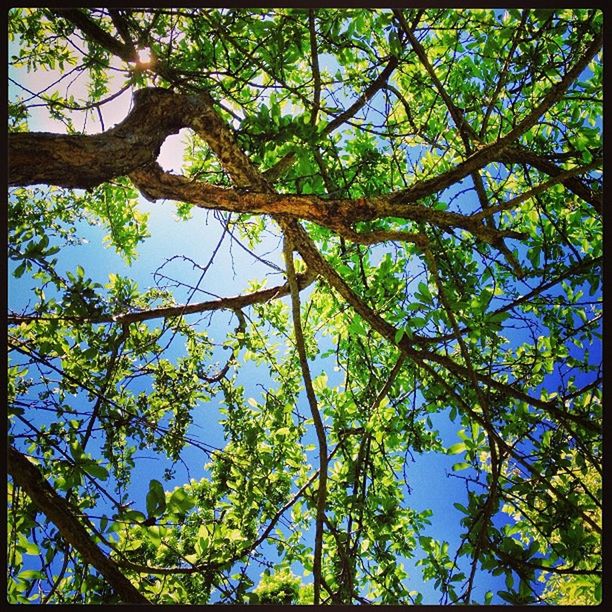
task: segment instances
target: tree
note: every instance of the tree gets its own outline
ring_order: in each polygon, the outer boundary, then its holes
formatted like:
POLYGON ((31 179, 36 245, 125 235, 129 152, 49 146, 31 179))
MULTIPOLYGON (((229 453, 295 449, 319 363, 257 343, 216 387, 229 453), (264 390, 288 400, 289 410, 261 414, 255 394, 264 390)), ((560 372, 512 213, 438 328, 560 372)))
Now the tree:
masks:
POLYGON ((565 601, 598 602, 601 588, 601 301, 602 221, 601 77, 602 13, 596 10, 76 9, 11 9, 10 14, 9 253, 12 263, 11 296, 27 293, 28 305, 9 308, 8 586, 10 602, 291 603, 422 603, 424 581, 432 582, 441 603, 565 601), (203 261, 187 260, 178 272, 155 269, 156 286, 141 290, 134 276, 149 263, 137 255, 149 232, 140 196, 165 208, 177 202, 175 227, 163 228, 178 248, 186 219, 206 220, 220 232, 218 245, 203 240, 203 261), (440 455, 456 455, 451 475, 464 484, 464 497, 450 500, 463 518, 432 536, 428 526, 435 516, 413 504, 407 466, 440 455), (206 273, 228 274, 220 254, 229 242, 277 278, 254 277, 244 292, 198 300, 206 273), (97 280, 92 262, 74 258, 86 224, 106 227, 106 242, 129 263, 128 273, 97 280), (164 140, 184 129, 190 136, 181 173, 168 172, 157 161, 164 140), (193 425, 198 412, 219 417, 225 438, 222 449, 193 425), (110 128, 103 122, 106 107, 124 94, 133 96, 130 110, 110 128), (190 449, 208 462, 200 478, 176 480, 190 449), (140 451, 164 458, 166 485, 148 473, 140 451), (56 71, 57 79, 48 88, 31 85, 27 72, 56 71), (41 107, 59 128, 54 132, 29 129, 41 107), (146 504, 136 503, 133 488, 145 480, 146 504), (86 80, 86 92, 75 90, 75 76, 86 80))

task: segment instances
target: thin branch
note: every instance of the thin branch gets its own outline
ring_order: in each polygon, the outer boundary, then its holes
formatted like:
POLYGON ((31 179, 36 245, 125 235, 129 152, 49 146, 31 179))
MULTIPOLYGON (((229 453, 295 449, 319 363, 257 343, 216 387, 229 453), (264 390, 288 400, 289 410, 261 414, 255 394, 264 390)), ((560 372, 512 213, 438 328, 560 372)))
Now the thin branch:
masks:
POLYGON ((101 407, 103 404, 103 397, 105 397, 113 379, 115 374, 115 368, 120 349, 127 338, 129 331, 129 327, 124 325, 121 330, 120 334, 113 344, 112 350, 109 358, 105 376, 98 395, 89 421, 84 435, 81 444, 82 449, 85 450, 92 433, 95 422, 98 418, 101 407))
POLYGON ((526 191, 520 195, 496 206, 493 206, 472 215, 473 219, 481 220, 494 214, 511 209, 539 194, 545 192, 553 185, 560 183, 567 184, 567 179, 587 172, 601 165, 603 160, 599 158, 593 160, 591 163, 573 168, 565 171, 561 171, 547 180, 526 191))
MULTIPOLYGON (((531 474, 545 487, 555 495, 558 500, 565 499, 566 495, 551 482, 549 478, 542 475, 537 469, 527 462, 525 458, 519 454, 513 445, 509 445, 495 430, 491 424, 480 414, 474 411, 472 408, 447 380, 426 363, 421 362, 421 364, 427 372, 429 372, 464 409, 469 416, 483 427, 495 440, 499 448, 510 455, 531 474)), ((592 518, 578 508, 575 508, 582 518, 597 534, 601 534, 602 530, 592 518)))
POLYGON ((489 119, 499 96, 505 84, 509 71, 510 63, 519 42, 519 35, 524 27, 529 13, 529 10, 523 10, 521 17, 521 22, 514 31, 511 45, 503 66, 498 77, 495 89, 488 104, 484 114, 479 135, 482 140, 485 137, 489 119))
MULTIPOLYGON (((569 174, 575 169, 565 170, 538 154, 521 145, 517 144, 507 148, 499 157, 499 161, 506 163, 514 163, 527 164, 548 175, 557 178, 562 177, 561 180, 565 187, 583 200, 592 205, 595 210, 602 215, 603 200, 602 193, 591 189, 580 180, 573 174, 569 174)), ((582 167, 592 169, 597 167, 597 162, 601 163, 601 157, 596 154, 593 154, 594 159, 592 163, 582 167)))
POLYGON ((309 32, 310 40, 311 62, 312 71, 314 83, 313 100, 310 121, 311 126, 315 126, 317 121, 318 113, 320 108, 321 88, 321 79, 319 67, 316 33, 315 11, 310 9, 308 15, 309 32))
POLYGON ((398 58, 392 55, 385 67, 378 76, 366 89, 352 105, 326 125, 320 133, 321 138, 326 137, 337 128, 355 115, 378 91, 384 87, 391 74, 399 64, 398 58))
POLYGON ((117 31, 123 40, 129 52, 134 53, 135 46, 130 34, 130 23, 118 9, 110 8, 108 10, 113 23, 117 31))
MULTIPOLYGON (((374 81, 372 81, 369 85, 354 103, 347 109, 331 121, 323 128, 319 134, 319 139, 325 138, 335 130, 354 116, 380 89, 384 88, 391 74, 399 64, 398 58, 392 56, 383 70, 374 81)), ((290 151, 279 160, 273 167, 269 169, 267 177, 272 183, 277 179, 291 167, 297 158, 296 151, 290 151)))
MULTIPOLYGON (((290 293, 289 284, 285 284, 246 294, 209 301, 168 307, 163 307, 114 315, 104 315, 93 317, 24 315, 9 314, 7 318, 9 323, 18 324, 34 321, 57 320, 90 323, 114 323, 125 325, 161 318, 169 318, 198 313, 221 310, 228 310, 237 311, 254 304, 264 303, 271 300, 281 298, 290 293)), ((316 279, 316 274, 311 271, 297 274, 298 288, 302 290, 310 285, 316 279)))
MULTIPOLYGON (((118 566, 145 574, 162 575, 187 574, 200 573, 207 570, 217 569, 226 564, 233 563, 254 551, 257 547, 265 541, 285 512, 289 509, 303 496, 305 492, 319 477, 319 470, 317 470, 308 480, 276 513, 262 533, 250 544, 235 555, 230 559, 221 562, 215 563, 200 564, 194 567, 187 568, 181 567, 153 567, 123 559, 117 561, 118 566)), ((327 457, 328 463, 332 459, 343 444, 339 443, 327 457)))
MULTIPOLYGON (((42 95, 42 92, 36 93, 9 77, 9 80, 17 86, 29 93, 34 97, 38 98, 44 101, 44 106, 65 108, 63 109, 78 111, 83 111, 93 109, 98 109, 102 106, 118 97, 132 87, 131 83, 127 83, 114 93, 98 101, 80 105, 70 105, 53 99, 49 99, 42 95)), ((42 106, 42 104, 38 105, 29 105, 30 108, 37 106, 42 106)))
POLYGON ((104 30, 81 9, 51 9, 52 13, 69 21, 75 25, 90 38, 97 43, 122 59, 126 62, 136 62, 138 58, 133 46, 131 48, 126 44, 120 42, 104 30))
POLYGON ((301 321, 299 292, 293 260, 293 251, 289 238, 284 239, 284 252, 288 282, 291 289, 292 319, 293 317, 295 341, 307 397, 316 433, 319 449, 319 479, 316 507, 315 547, 313 565, 314 589, 314 605, 318 605, 320 601, 320 596, 322 569, 322 558, 325 509, 327 493, 327 441, 324 425, 319 410, 315 393, 313 388, 306 350, 301 321))
POLYGON ((455 124, 461 135, 467 134, 472 138, 478 141, 480 140, 474 130, 466 121, 462 110, 457 107, 452 100, 442 84, 429 60, 423 47, 417 39, 411 28, 406 21, 400 9, 394 9, 393 11, 419 59, 425 68, 448 109, 455 124))

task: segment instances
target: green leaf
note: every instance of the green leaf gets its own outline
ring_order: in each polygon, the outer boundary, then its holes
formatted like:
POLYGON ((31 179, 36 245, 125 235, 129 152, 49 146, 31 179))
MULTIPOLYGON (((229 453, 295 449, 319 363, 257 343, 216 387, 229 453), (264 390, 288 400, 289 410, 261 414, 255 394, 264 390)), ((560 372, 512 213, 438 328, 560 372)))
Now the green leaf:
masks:
POLYGON ((488 316, 488 321, 492 323, 499 324, 503 323, 509 316, 509 313, 505 312, 501 312, 488 316))
POLYGON ((140 523, 146 520, 146 516, 142 512, 135 510, 125 510, 121 515, 121 519, 130 522, 136 523, 140 523))
POLYGON ((148 517, 158 517, 163 514, 166 508, 166 504, 165 493, 162 484, 158 480, 152 479, 149 484, 149 489, 146 498, 146 506, 148 517))
POLYGON ((185 513, 191 510, 195 505, 195 503, 191 497, 182 488, 177 488, 171 495, 168 501, 167 506, 168 511, 171 512, 185 513))
POLYGON ((447 450, 447 454, 452 455, 460 454, 466 450, 466 447, 465 442, 459 442, 450 446, 447 450))
POLYGON ((84 463, 83 467, 84 471, 90 475, 103 481, 107 480, 109 476, 108 470, 101 465, 92 461, 84 463))
POLYGON ((418 287, 418 291, 421 295, 422 300, 425 302, 431 302, 432 300, 432 296, 430 292, 429 288, 427 284, 423 282, 419 282, 418 287))
POLYGON ((25 261, 23 262, 17 266, 13 272, 14 277, 17 278, 21 278, 26 270, 26 263, 25 261))
POLYGON ((39 579, 43 579, 44 577, 43 573, 39 570, 32 569, 28 569, 19 573, 18 578, 25 580, 39 579))
POLYGON ((595 601, 597 604, 601 603, 602 599, 602 584, 601 580, 596 583, 594 591, 594 597, 595 601))
POLYGON ((70 450, 72 455, 74 459, 77 464, 82 462, 83 460, 84 451, 79 441, 75 439, 70 445, 70 450))
POLYGON ((32 555, 37 556, 40 552, 40 548, 36 543, 32 542, 23 539, 20 541, 21 547, 23 552, 28 555, 32 555))

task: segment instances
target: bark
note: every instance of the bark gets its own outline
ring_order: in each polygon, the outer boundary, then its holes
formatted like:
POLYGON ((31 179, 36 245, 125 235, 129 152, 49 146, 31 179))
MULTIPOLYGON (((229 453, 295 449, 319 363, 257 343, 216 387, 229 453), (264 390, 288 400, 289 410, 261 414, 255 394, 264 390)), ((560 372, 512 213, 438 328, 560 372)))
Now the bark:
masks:
MULTIPOLYGON (((525 238, 521 233, 495 230, 488 227, 478 219, 456 213, 435 210, 421 205, 395 202, 392 196, 348 199, 327 199, 314 195, 277 194, 266 186, 265 191, 244 191, 219 187, 207 183, 194 181, 184 176, 166 172, 155 162, 130 173, 130 179, 149 200, 168 199, 186 201, 203 208, 242 213, 246 212, 288 217, 311 221, 342 234, 355 223, 387 217, 395 217, 420 222, 428 222, 444 229, 461 228, 468 230, 484 242, 493 243, 504 237, 525 238)), ((249 173, 231 171, 232 176, 244 184, 257 181, 249 173)), ((414 240, 415 235, 405 235, 405 239, 414 240)), ((374 239, 390 239, 379 236, 374 239)), ((356 242, 361 240, 356 235, 356 242)))
MULTIPOLYGON (((317 222, 332 229, 385 216, 391 216, 434 223, 443 227, 463 227, 486 242, 495 243, 505 236, 466 216, 440 212, 414 205, 418 200, 443 190, 502 156, 518 137, 527 131, 563 94, 601 47, 600 35, 567 74, 513 130, 495 142, 481 147, 464 161, 441 175, 417 182, 405 190, 378 198, 347 200, 325 200, 312 196, 287 196, 275 194, 267 180, 253 165, 234 140, 232 132, 215 111, 212 98, 205 92, 189 95, 158 88, 148 88, 135 92, 133 108, 125 120, 106 132, 94 135, 61 135, 49 133, 15 133, 9 135, 9 185, 47 184, 71 188, 90 188, 118 176, 132 174, 135 182, 147 198, 152 199, 163 197, 193 201, 203 206, 233 210, 289 215, 317 222), (237 186, 268 195, 264 199, 253 193, 250 202, 243 201, 243 194, 198 183, 162 171, 154 162, 165 137, 189 126, 211 146, 237 186)), ((546 165, 545 171, 554 174, 555 170, 546 165)), ((576 191, 575 181, 568 180, 576 191)))
POLYGON ((13 447, 9 447, 8 456, 8 471, 16 484, 24 490, 38 508, 55 524, 63 538, 79 552, 85 561, 97 569, 114 589, 124 603, 133 603, 146 604, 150 603, 134 586, 124 575, 114 561, 105 555, 92 539, 90 535, 83 526, 66 500, 58 495, 36 466, 21 453, 13 447))
POLYGON ((301 321, 301 308, 299 296, 299 289, 293 261, 293 249, 287 237, 284 242, 284 253, 288 282, 290 287, 292 316, 294 328, 295 343, 302 372, 302 377, 317 438, 319 457, 319 483, 317 491, 315 537, 315 545, 313 563, 314 590, 313 603, 318 606, 320 600, 320 590, 322 578, 322 560, 324 525, 327 491, 327 471, 328 467, 327 458, 327 442, 325 428, 318 405, 312 382, 301 321))
POLYGON ((90 188, 116 177, 126 175, 131 171, 155 160, 162 144, 168 135, 176 133, 185 125, 184 104, 177 104, 177 95, 162 89, 150 88, 134 92, 132 112, 121 123, 101 134, 87 135, 62 135, 44 132, 20 133, 9 134, 9 185, 47 184, 70 188, 90 188))

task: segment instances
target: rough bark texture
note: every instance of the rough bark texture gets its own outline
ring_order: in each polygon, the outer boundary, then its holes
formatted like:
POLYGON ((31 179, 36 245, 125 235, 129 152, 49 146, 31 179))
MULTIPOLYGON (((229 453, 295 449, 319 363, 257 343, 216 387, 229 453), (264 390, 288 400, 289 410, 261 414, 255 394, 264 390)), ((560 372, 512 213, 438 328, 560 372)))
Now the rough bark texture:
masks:
POLYGON ((186 125, 182 105, 177 105, 176 95, 159 88, 150 88, 135 91, 133 108, 124 121, 101 134, 89 135, 60 135, 46 132, 9 134, 9 185, 47 184, 70 188, 91 188, 115 177, 128 174, 132 170, 155 160, 162 144, 168 135, 176 133, 186 125))
POLYGON ((38 508, 55 524, 63 538, 79 552, 85 561, 95 567, 115 590, 124 603, 150 604, 150 603, 134 586, 124 575, 115 562, 104 554, 92 540, 89 534, 77 518, 73 510, 65 500, 57 494, 35 465, 22 454, 13 447, 9 447, 8 456, 8 471, 14 482, 24 490, 38 508))

